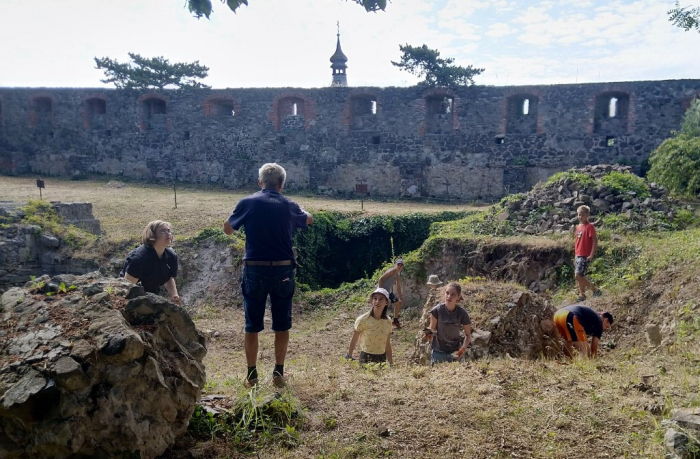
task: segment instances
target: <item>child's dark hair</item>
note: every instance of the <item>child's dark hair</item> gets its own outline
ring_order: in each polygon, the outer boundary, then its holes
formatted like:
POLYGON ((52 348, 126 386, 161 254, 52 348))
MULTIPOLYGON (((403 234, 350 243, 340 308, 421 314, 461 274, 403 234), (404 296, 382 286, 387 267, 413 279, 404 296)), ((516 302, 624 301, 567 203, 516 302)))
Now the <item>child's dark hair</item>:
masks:
POLYGON ((455 289, 460 297, 461 299, 462 290, 461 286, 459 283, 455 282, 451 282, 447 285, 446 289, 450 287, 456 288, 455 289))
POLYGON ((612 325, 614 321, 614 319, 611 313, 606 311, 607 312, 602 312, 601 315, 604 318, 608 319, 609 324, 612 325))
MULTIPOLYGON (((374 309, 372 303, 372 297, 376 294, 382 296, 380 297, 386 300, 386 297, 382 294, 378 292, 373 292, 370 296, 370 316, 373 318, 377 319, 374 315, 374 309)), ((381 315, 380 319, 388 319, 388 314, 387 314, 389 303, 387 299, 387 303, 383 309, 381 315)))

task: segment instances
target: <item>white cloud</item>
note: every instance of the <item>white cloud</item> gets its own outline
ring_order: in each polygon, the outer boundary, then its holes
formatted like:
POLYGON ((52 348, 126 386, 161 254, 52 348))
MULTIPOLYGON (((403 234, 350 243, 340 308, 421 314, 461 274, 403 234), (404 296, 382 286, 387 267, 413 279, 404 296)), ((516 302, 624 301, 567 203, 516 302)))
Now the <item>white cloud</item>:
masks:
POLYGON ((0 2, 0 42, 12 44, 0 48, 0 86, 68 86, 99 87, 103 72, 94 69, 93 56, 108 56, 126 61, 129 50, 147 56, 164 55, 172 61, 199 61, 211 68, 207 83, 215 87, 286 86, 317 87, 331 84, 330 57, 335 48, 335 22, 340 19, 342 48, 349 59, 348 79, 351 85, 393 86, 415 84, 416 78, 390 65, 399 58, 399 44, 425 45, 439 49, 444 57, 454 57, 458 65, 472 64, 487 69, 476 81, 483 84, 529 84, 572 83, 582 81, 699 78, 700 62, 688 53, 700 45, 698 33, 687 33, 669 24, 665 13, 672 1, 646 0, 586 0, 582 2, 525 0, 522 4, 506 0, 399 0, 389 3, 386 13, 368 14, 354 3, 341 0, 254 0, 235 15, 216 0, 211 20, 192 18, 183 7, 184 1, 168 0, 35 0, 31 2, 0 2))
POLYGON ((511 27, 505 23, 499 23, 491 25, 486 33, 487 36, 494 37, 501 37, 513 34, 517 32, 517 29, 511 27))

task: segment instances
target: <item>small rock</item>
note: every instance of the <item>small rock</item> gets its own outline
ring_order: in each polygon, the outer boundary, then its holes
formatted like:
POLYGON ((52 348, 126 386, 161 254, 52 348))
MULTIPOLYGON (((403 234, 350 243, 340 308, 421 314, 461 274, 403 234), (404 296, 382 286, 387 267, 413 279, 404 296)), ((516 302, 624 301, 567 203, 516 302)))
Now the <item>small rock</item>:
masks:
POLYGON ((647 342, 654 347, 661 345, 662 337, 660 327, 656 324, 651 323, 646 325, 646 330, 645 328, 647 342))

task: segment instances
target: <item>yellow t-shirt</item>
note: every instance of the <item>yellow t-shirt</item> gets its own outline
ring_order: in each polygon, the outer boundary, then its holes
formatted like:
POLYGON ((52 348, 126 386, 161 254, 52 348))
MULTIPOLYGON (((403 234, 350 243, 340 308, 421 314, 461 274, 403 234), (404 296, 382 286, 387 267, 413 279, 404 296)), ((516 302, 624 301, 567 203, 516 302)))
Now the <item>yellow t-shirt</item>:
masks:
POLYGON ((386 343, 387 337, 392 331, 392 325, 390 319, 375 319, 370 314, 371 311, 368 312, 358 317, 355 322, 355 330, 361 332, 359 344, 359 349, 365 353, 374 354, 382 354, 386 352, 386 343))

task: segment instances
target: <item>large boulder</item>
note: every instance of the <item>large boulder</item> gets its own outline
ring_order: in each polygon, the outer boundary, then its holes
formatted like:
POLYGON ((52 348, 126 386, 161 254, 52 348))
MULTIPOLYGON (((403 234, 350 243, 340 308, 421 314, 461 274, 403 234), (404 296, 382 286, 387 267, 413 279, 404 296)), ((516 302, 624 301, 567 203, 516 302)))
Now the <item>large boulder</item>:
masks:
POLYGON ((134 457, 153 458, 163 453, 186 428, 205 382, 205 372, 202 360, 206 353, 205 341, 184 309, 121 279, 105 278, 96 272, 82 276, 63 276, 30 282, 22 289, 12 289, 2 296, 0 315, 0 457, 8 459, 21 458, 134 457), (53 293, 47 290, 48 285, 58 286, 53 293))

